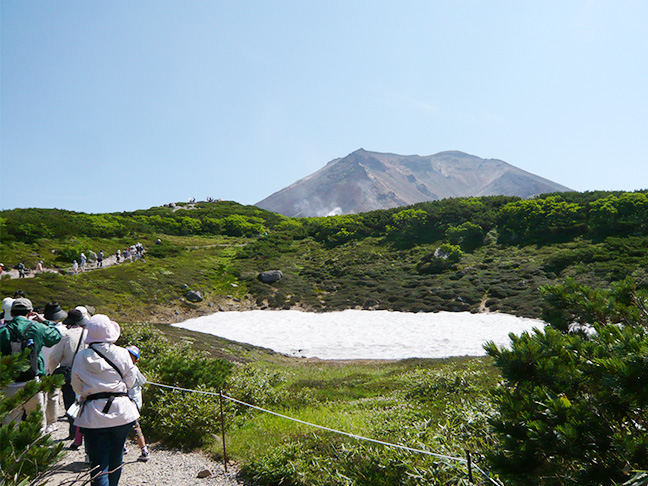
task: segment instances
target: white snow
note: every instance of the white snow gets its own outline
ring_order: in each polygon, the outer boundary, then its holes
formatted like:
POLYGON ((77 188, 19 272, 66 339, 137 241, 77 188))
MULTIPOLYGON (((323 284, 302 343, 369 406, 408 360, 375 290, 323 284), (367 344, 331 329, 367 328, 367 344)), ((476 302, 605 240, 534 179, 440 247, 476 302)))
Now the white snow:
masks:
POLYGON ((184 321, 174 326, 218 336, 231 340, 268 348, 290 356, 301 357, 315 357, 323 359, 402 359, 414 357, 429 358, 485 354, 482 345, 487 341, 492 341, 501 346, 508 346, 510 342, 508 334, 512 332, 518 335, 535 327, 541 329, 545 326, 543 321, 498 313, 474 314, 464 312, 414 313, 383 311, 346 310, 341 312, 311 313, 292 310, 272 311, 223 312, 184 321))

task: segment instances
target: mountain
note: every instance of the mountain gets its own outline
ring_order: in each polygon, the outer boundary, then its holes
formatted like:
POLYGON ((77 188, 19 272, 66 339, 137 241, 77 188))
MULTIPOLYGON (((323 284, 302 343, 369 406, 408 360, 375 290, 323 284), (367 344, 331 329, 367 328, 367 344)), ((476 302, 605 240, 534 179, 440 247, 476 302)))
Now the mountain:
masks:
POLYGON ((403 155, 372 152, 360 149, 342 158, 334 159, 321 169, 262 200, 255 206, 288 216, 306 217, 356 213, 409 205, 420 202, 453 197, 500 195, 509 195, 529 198, 542 193, 572 191, 569 188, 530 173, 497 159, 484 159, 458 151, 444 151, 431 156, 403 155))

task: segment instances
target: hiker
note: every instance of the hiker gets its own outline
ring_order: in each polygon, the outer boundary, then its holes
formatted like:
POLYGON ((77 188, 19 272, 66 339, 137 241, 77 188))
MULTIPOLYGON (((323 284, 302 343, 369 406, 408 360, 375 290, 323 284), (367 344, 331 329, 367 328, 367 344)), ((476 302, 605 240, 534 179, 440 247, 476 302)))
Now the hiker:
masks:
POLYGON ((19 278, 25 278, 25 267, 24 262, 20 262, 16 267, 18 270, 19 274, 19 278))
POLYGON ((76 274, 78 273, 79 269, 79 265, 77 261, 75 260, 73 260, 73 273, 76 274))
POLYGON ((105 315, 98 314, 91 317, 86 327, 87 331, 85 342, 89 346, 77 354, 72 367, 71 384, 83 407, 73 425, 81 427, 93 472, 92 485, 97 486, 116 486, 120 480, 124 446, 130 430, 140 415, 136 406, 130 399, 127 392, 135 383, 137 376, 137 368, 133 363, 129 352, 124 348, 114 345, 120 334, 120 326, 105 315))
MULTIPOLYGON (((141 411, 142 403, 142 386, 146 383, 146 379, 137 368, 137 377, 134 385, 128 391, 129 396, 137 406, 138 410, 141 411)), ((143 434, 138 420, 134 423, 133 431, 135 432, 137 443, 141 450, 141 454, 138 458, 138 461, 147 462, 150 457, 150 452, 143 434)), ((140 349, 136 346, 133 345, 126 347, 131 356, 132 362, 136 365, 140 358, 140 349)))
POLYGON ((121 259, 121 251, 119 248, 116 252, 116 263, 119 264, 121 259))
POLYGON ((12 319, 11 310, 12 304, 14 299, 10 297, 3 298, 2 309, 2 321, 0 322, 0 326, 4 326, 7 323, 12 319))
POLYGON ((2 274, 2 273, 4 270, 4 266, 1 262, 0 265, 0 278, 2 274))
POLYGON ((37 263, 36 270, 34 270, 38 273, 42 273, 44 271, 43 262, 42 260, 39 260, 38 265, 37 263))
MULTIPOLYGON (((67 314, 57 302, 50 302, 45 305, 44 314, 44 318, 51 322, 55 322, 57 328, 61 335, 61 341, 55 346, 43 350, 42 355, 47 374, 51 374, 48 364, 52 353, 65 337, 66 331, 66 327, 60 322, 67 318, 67 314)), ((57 426, 56 424, 58 417, 58 407, 61 393, 59 388, 54 388, 50 391, 46 392, 46 407, 45 411, 46 421, 46 425, 45 434, 50 433, 56 430, 57 426)))
POLYGON ((103 261, 104 255, 102 249, 97 256, 97 268, 102 268, 103 266, 103 261))
MULTIPOLYGON (((8 399, 24 388, 28 381, 45 376, 45 367, 41 351, 43 347, 52 347, 61 340, 61 335, 54 322, 48 321, 42 316, 34 313, 31 300, 21 297, 14 300, 11 310, 12 319, 4 327, 0 328, 0 351, 2 355, 8 355, 20 352, 21 344, 24 343, 32 349, 32 355, 30 361, 30 369, 18 376, 17 381, 6 388, 3 392, 8 399)), ((45 412, 45 396, 43 392, 38 392, 7 415, 3 421, 3 424, 20 421, 39 407, 42 412, 42 426, 40 430, 44 431, 47 426, 45 412)))
MULTIPOLYGON (((87 321, 82 312, 77 309, 72 309, 67 313, 67 317, 62 322, 66 329, 62 332, 62 338, 60 342, 54 346, 49 354, 47 365, 48 374, 60 374, 64 376, 65 381, 61 388, 65 410, 67 410, 74 402, 76 397, 71 385, 71 371, 74 359, 79 351, 85 348, 85 346, 82 339, 87 321)), ((69 434, 68 439, 75 439, 76 428, 73 423, 73 420, 68 417, 69 427, 69 434)))
POLYGON ((83 252, 82 252, 80 256, 80 267, 82 272, 85 272, 86 262, 87 264, 87 258, 83 252))

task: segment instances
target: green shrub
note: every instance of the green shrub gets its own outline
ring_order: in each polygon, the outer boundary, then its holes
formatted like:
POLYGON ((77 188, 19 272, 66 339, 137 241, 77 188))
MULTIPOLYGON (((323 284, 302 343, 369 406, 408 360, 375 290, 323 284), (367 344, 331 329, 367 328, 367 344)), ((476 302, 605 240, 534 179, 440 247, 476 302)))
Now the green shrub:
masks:
MULTIPOLYGON (((253 365, 247 365, 242 367, 237 368, 228 379, 227 388, 227 393, 240 400, 250 404, 262 407, 276 405, 286 398, 286 391, 284 386, 286 382, 286 378, 283 374, 276 371, 272 371, 260 369, 253 365)), ((247 409, 238 407, 240 413, 247 409)))
POLYGON ((648 462, 648 439, 643 432, 648 426, 648 418, 645 412, 648 402, 645 384, 645 370, 648 351, 647 313, 648 296, 628 280, 616 286, 610 291, 595 290, 572 283, 545 289, 549 303, 555 310, 546 313, 550 323, 546 329, 511 337, 510 349, 500 348, 491 342, 485 347, 502 371, 504 384, 493 392, 498 414, 491 420, 497 443, 489 457, 492 466, 505 475, 508 484, 532 485, 536 484, 560 486, 570 484, 590 485, 617 484, 629 479, 629 471, 643 467, 648 462), (571 323, 581 324, 581 330, 568 330, 571 323))
MULTIPOLYGON (((16 427, 14 423, 0 425, 0 484, 12 485, 25 484, 30 480, 42 474, 59 458, 63 443, 56 444, 49 435, 41 436, 42 415, 43 411, 39 410, 30 414, 16 427)), ((0 423, 17 406, 31 397, 37 392, 49 390, 61 384, 61 377, 46 377, 43 381, 39 382, 32 380, 13 397, 9 398, 0 392, 0 423)), ((0 391, 13 382, 14 376, 26 365, 27 355, 0 356, 0 391)))
POLYGON ((458 245, 463 249, 470 251, 482 245, 484 240, 484 233, 482 227, 471 222, 467 222, 455 227, 451 227, 446 230, 446 237, 451 245, 458 245))
MULTIPOLYGON (((139 367, 148 380, 178 387, 216 392, 223 387, 234 365, 226 360, 212 358, 202 352, 196 351, 188 345, 178 346, 169 342, 160 331, 149 325, 139 324, 124 324, 118 344, 124 346, 132 344, 140 347, 141 357, 139 367)), ((148 436, 155 440, 160 440, 170 445, 186 448, 198 447, 210 443, 212 434, 217 432, 216 427, 220 421, 218 398, 208 395, 179 392, 150 385, 143 389, 142 426, 148 436)))
POLYGON ((179 256, 182 252, 182 249, 177 246, 164 242, 163 243, 154 245, 147 249, 146 256, 157 258, 166 258, 179 256))
MULTIPOLYGON (((142 412, 142 424, 151 440, 160 440, 175 447, 191 449, 211 443, 213 434, 218 434, 220 426, 220 413, 219 398, 211 395, 173 391, 161 391, 157 390, 154 402, 149 404, 145 401, 142 412)), ((198 390, 214 392, 214 389, 198 386, 198 390)))
POLYGON ((64 247, 57 250, 57 255, 56 260, 67 263, 71 263, 75 260, 80 263, 80 256, 82 252, 88 255, 90 250, 79 245, 73 245, 64 247))
POLYGON ((171 348, 159 356, 152 358, 151 369, 163 384, 192 389, 202 386, 209 387, 217 390, 223 388, 234 364, 222 359, 214 359, 194 350, 187 345, 181 348, 171 348))

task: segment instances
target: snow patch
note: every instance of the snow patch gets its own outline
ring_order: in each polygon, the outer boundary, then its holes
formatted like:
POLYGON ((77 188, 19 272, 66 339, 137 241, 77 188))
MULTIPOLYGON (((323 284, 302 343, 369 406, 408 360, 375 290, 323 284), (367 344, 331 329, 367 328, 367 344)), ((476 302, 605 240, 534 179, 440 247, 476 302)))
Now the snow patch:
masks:
POLYGON ((268 348, 293 357, 315 357, 323 359, 379 359, 438 358, 469 355, 473 356, 484 355, 483 344, 488 341, 493 341, 500 346, 509 346, 509 333, 519 334, 536 328, 543 329, 544 321, 497 313, 474 314, 463 312, 413 313, 382 311, 347 310, 338 312, 310 313, 293 310, 266 311, 224 312, 187 320, 174 326, 268 348))

